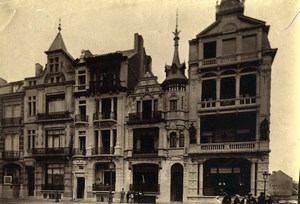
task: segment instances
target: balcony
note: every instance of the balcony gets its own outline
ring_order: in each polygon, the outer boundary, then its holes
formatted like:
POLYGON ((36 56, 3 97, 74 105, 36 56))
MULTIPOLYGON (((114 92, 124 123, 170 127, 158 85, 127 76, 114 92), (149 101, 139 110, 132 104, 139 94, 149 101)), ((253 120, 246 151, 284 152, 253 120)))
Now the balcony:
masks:
POLYGON ((75 124, 87 124, 88 122, 88 115, 77 114, 76 116, 75 114, 75 124))
MULTIPOLYGON (((110 186, 111 185, 107 185, 99 183, 94 183, 92 186, 92 190, 95 191, 110 191, 110 186)), ((113 183, 112 188, 111 190, 114 191, 115 191, 115 186, 113 183)))
POLYGON ((158 184, 147 184, 141 183, 143 184, 139 183, 132 183, 134 184, 130 184, 130 190, 133 191, 140 191, 140 190, 144 193, 159 193, 160 191, 160 185, 158 184))
POLYGON ((36 148, 31 150, 32 155, 37 156, 70 156, 71 152, 71 149, 68 147, 58 147, 56 148, 36 148))
POLYGON ((94 113, 93 116, 93 121, 109 120, 117 120, 117 114, 114 112, 108 111, 106 112, 102 112, 94 113))
POLYGON ((2 154, 2 159, 7 160, 16 160, 20 159, 23 155, 23 152, 19 151, 16 151, 12 150, 10 151, 3 151, 2 154))
POLYGON ((76 156, 74 155, 79 156, 85 156, 86 154, 86 149, 74 148, 73 151, 73 156, 76 156))
POLYGON ((250 53, 245 53, 228 56, 223 56, 221 57, 204 59, 200 60, 200 67, 205 67, 218 66, 231 64, 245 62, 259 59, 260 53, 258 52, 248 52, 250 53))
POLYGON ((133 123, 131 124, 138 123, 155 123, 163 121, 162 111, 153 111, 148 113, 150 113, 151 114, 146 114, 142 112, 136 113, 129 113, 129 119, 128 123, 133 123))
POLYGON ((20 125, 24 122, 23 121, 21 117, 15 117, 11 118, 3 118, 1 121, 1 125, 4 126, 13 126, 20 125))
POLYGON ((106 80, 94 81, 90 81, 89 87, 89 91, 95 93, 107 93, 112 92, 125 91, 127 90, 126 87, 122 87, 121 82, 119 79, 112 79, 110 80, 106 80))
POLYGON ((133 157, 154 157, 158 156, 158 149, 156 148, 151 148, 153 149, 147 148, 149 149, 144 148, 139 150, 133 149, 133 157))
POLYGON ((198 103, 198 110, 200 110, 202 112, 209 110, 216 109, 223 109, 235 107, 251 107, 256 106, 259 102, 258 97, 254 96, 240 96, 239 98, 223 99, 219 100, 211 99, 205 100, 198 103))
POLYGON ((61 111, 63 112, 58 112, 42 113, 38 113, 37 116, 37 120, 43 121, 48 120, 55 120, 70 119, 70 113, 67 111, 61 111))
POLYGON ((62 184, 42 184, 42 190, 54 190, 52 191, 59 190, 64 190, 64 185, 62 184))
POLYGON ((269 151, 269 148, 268 141, 259 141, 261 142, 254 141, 250 141, 248 142, 238 142, 218 143, 211 143, 195 144, 191 144, 188 149, 188 154, 201 154, 220 153, 241 153, 254 152, 265 151, 269 151))
POLYGON ((92 148, 92 155, 99 155, 106 154, 104 155, 110 154, 114 154, 114 148, 112 147, 96 147, 92 148))

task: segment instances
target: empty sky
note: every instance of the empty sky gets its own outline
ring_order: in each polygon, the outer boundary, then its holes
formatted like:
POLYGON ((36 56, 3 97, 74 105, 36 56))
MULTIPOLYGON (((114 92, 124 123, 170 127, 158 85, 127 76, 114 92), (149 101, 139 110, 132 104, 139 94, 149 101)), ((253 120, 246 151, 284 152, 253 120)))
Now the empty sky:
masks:
MULTIPOLYGON (((0 4, 0 77, 10 81, 21 80, 34 74, 36 61, 44 66, 46 59, 44 52, 49 48, 57 33, 58 19, 61 18, 62 24, 62 35, 68 50, 74 58, 78 58, 82 49, 88 49, 94 54, 100 54, 133 48, 133 37, 136 32, 143 36, 147 54, 152 56, 152 66, 154 74, 158 76, 160 83, 164 79, 164 63, 171 64, 173 52, 173 32, 175 28, 176 8, 178 9, 180 37, 179 48, 180 60, 188 63, 188 41, 195 37, 198 33, 214 22, 216 0, 69 0, 2 0, 0 4)), ((296 17, 300 7, 300 0, 245 0, 245 15, 265 21, 271 26, 269 37, 272 48, 279 48, 272 69, 271 133, 270 171, 281 169, 296 180, 299 175, 299 140, 300 136, 299 85, 299 50, 299 41, 300 15, 296 17)))

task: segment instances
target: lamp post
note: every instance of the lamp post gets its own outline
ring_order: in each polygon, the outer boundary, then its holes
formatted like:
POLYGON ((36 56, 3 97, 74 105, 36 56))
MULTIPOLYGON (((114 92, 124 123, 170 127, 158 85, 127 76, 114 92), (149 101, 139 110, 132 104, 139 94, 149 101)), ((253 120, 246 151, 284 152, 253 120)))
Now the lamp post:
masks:
POLYGON ((264 185, 264 198, 266 195, 266 185, 267 179, 271 174, 267 172, 265 172, 263 173, 264 185))
POLYGON ((114 168, 115 167, 113 161, 112 163, 112 159, 111 157, 109 165, 110 175, 110 184, 109 197, 108 204, 111 204, 113 200, 112 189, 112 172, 114 168))
POLYGON ((57 173, 55 174, 56 186, 56 191, 55 202, 59 202, 58 187, 59 189, 59 174, 57 173))

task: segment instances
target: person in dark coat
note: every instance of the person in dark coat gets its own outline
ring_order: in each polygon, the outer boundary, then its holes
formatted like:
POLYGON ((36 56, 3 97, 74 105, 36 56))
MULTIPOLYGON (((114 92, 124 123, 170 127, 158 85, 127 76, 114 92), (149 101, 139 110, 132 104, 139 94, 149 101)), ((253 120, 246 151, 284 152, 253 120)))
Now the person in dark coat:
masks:
POLYGON ((273 204, 273 202, 270 196, 271 195, 266 195, 265 204, 273 204))
POLYGON ((222 201, 222 204, 231 204, 231 197, 226 193, 222 201))
POLYGON ((257 204, 257 202, 255 198, 253 197, 252 193, 249 193, 248 196, 248 200, 247 204, 257 204))
POLYGON ((258 198, 258 202, 256 203, 261 204, 265 204, 265 196, 263 192, 261 192, 259 197, 258 198))
POLYGON ((241 204, 240 197, 238 194, 236 195, 235 196, 233 204, 241 204))

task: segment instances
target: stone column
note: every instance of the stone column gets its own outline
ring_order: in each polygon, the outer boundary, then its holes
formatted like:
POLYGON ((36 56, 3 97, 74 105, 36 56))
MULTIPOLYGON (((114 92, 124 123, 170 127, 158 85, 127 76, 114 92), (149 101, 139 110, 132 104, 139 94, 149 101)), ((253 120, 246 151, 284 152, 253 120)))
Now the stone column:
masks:
POLYGON ((251 191, 253 194, 254 196, 255 194, 255 176, 256 174, 255 169, 256 163, 252 161, 251 162, 251 191))
POLYGON ((199 166, 199 173, 198 171, 199 177, 199 195, 202 196, 203 196, 203 163, 204 162, 200 161, 199 166))

